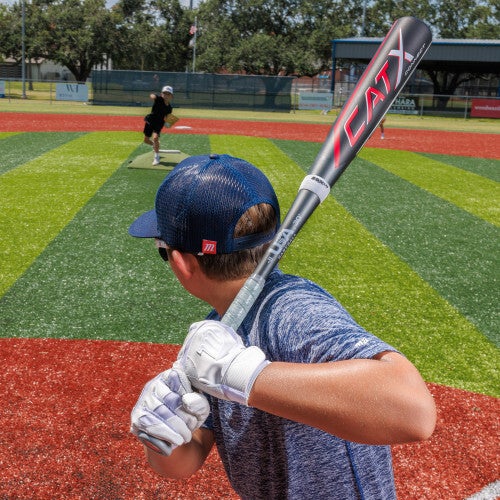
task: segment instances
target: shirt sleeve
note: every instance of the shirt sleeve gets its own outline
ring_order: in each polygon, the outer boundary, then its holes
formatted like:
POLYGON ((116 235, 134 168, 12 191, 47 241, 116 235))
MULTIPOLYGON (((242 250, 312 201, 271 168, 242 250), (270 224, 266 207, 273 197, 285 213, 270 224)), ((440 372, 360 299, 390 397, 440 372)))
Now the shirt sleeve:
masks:
POLYGON ((304 280, 291 286, 285 286, 281 292, 276 293, 260 312, 260 329, 262 333, 257 341, 265 351, 270 360, 314 363, 359 358, 371 358, 384 351, 396 351, 396 349, 361 327, 338 301, 318 286, 304 280))

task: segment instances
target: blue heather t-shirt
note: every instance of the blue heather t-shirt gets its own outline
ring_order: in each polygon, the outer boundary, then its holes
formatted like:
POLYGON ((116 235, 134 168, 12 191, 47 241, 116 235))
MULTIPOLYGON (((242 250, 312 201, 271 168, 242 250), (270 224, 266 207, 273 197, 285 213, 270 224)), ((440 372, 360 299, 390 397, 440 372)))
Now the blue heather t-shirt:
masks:
MULTIPOLYGON (((396 498, 390 447, 357 444, 344 441, 320 430, 235 403, 210 397, 211 413, 204 425, 214 431, 217 448, 232 486, 241 498, 251 500, 292 499, 296 500, 315 499, 366 499, 388 500, 396 498)), ((299 363, 317 363, 357 358, 371 358, 380 352, 396 350, 363 329, 331 295, 310 281, 275 270, 271 273, 262 292, 238 331, 246 346, 257 345, 264 351, 268 360, 299 363)), ((219 320, 218 314, 213 311, 207 318, 219 320)))

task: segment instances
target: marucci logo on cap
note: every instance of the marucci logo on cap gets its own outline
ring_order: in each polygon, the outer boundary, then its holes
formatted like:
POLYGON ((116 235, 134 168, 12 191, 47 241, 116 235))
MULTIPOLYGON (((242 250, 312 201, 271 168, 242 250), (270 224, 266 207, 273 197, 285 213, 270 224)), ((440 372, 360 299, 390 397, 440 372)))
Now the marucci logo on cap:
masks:
POLYGON ((217 243, 216 241, 206 240, 202 240, 202 253, 205 254, 216 254, 217 250, 217 243))

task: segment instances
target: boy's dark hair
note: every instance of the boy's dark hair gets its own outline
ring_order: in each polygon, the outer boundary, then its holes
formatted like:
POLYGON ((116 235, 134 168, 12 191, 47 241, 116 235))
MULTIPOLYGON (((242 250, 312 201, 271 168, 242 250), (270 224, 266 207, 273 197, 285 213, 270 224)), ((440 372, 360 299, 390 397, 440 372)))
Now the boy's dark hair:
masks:
MULTIPOLYGON (((198 261, 202 270, 209 278, 221 281, 238 279, 248 277, 255 269, 271 242, 262 245, 248 249, 226 254, 208 255, 195 255, 198 261)), ((278 223, 277 216, 272 206, 266 203, 262 203, 251 207, 242 215, 237 224, 234 231, 234 238, 257 233, 266 233, 276 227, 278 223)))

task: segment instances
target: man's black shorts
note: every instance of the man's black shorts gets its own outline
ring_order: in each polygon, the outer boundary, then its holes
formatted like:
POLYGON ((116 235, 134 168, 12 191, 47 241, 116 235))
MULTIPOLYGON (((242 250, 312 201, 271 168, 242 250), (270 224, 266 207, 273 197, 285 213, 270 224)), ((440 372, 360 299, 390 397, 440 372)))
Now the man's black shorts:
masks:
POLYGON ((165 121, 149 113, 144 119, 145 123, 143 132, 146 137, 151 137, 154 131, 155 132, 160 135, 161 130, 165 124, 165 121))

